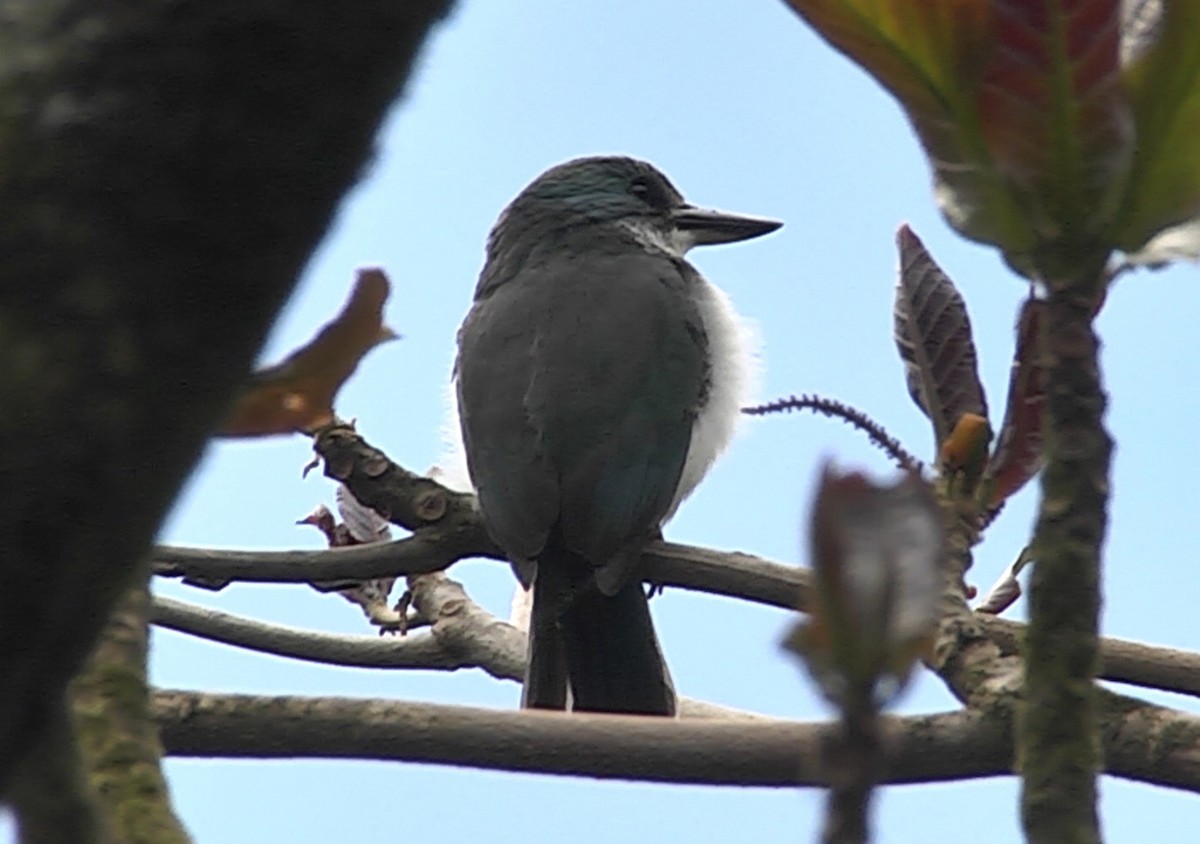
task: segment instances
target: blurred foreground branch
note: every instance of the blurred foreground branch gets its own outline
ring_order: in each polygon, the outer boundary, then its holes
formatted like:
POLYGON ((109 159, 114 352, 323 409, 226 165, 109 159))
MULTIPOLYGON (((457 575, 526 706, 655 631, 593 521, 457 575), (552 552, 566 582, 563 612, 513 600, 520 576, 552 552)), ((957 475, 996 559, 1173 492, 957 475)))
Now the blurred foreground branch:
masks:
POLYGON ((34 742, 69 680, 89 652, 116 601, 136 579, 154 534, 344 194, 362 172, 378 127, 401 91, 420 43, 449 4, 444 0, 312 4, 250 0, 185 3, 42 0, 4 3, 0 31, 0 108, 4 116, 0 178, 0 325, 1 435, 11 445, 0 457, 0 473, 8 489, 0 516, 0 797, 14 765, 34 742))

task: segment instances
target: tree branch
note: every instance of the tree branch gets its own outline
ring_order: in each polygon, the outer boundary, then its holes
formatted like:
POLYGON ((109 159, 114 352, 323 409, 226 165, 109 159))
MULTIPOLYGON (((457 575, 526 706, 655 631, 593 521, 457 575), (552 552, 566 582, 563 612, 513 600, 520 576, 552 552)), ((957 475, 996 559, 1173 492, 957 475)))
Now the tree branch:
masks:
MULTIPOLYGON (((253 696, 169 690, 155 694, 155 711, 167 752, 173 756, 239 758, 346 758, 448 764, 477 768, 677 783, 786 787, 827 785, 819 760, 820 745, 832 726, 778 720, 744 721, 677 720, 645 717, 530 711, 499 711, 458 706, 357 699, 253 696)), ((882 719, 885 766, 881 783, 927 783, 1011 774, 1013 741, 1006 721, 969 711, 882 719)), ((1195 792, 1200 790, 1200 718, 1112 696, 1104 708, 1106 772, 1119 777, 1195 792)))
POLYGON ((411 576, 441 571, 460 559, 475 558, 505 559, 498 551, 489 552, 485 544, 467 550, 451 547, 436 528, 427 528, 407 538, 393 541, 309 551, 228 551, 165 546, 154 548, 152 555, 153 572, 160 577, 181 577, 185 583, 218 591, 233 582, 285 583, 304 583, 329 580, 351 581, 394 576, 411 576))
POLYGON ((0 34, 0 108, 4 115, 0 180, 0 325, 0 407, 0 437, 16 446, 0 453, 0 475, 11 490, 0 508, 0 794, 5 793, 8 775, 95 641, 117 599, 134 583, 157 528, 346 189, 360 176, 380 122, 394 103, 428 28, 446 11, 448 0, 369 0, 339 5, 262 0, 168 3, 145 0, 29 0, 5 3, 0 34))
MULTIPOLYGON (((280 581, 357 579, 429 572, 466 556, 501 556, 487 538, 470 498, 401 470, 343 426, 336 437, 318 436, 318 451, 326 442, 327 471, 348 484, 357 498, 385 512, 403 512, 402 520, 415 534, 400 542, 334 551, 235 555, 226 563, 218 553, 163 548, 155 558, 156 571, 222 583, 234 578, 280 581), (392 494, 410 497, 405 501, 391 501, 392 494)), ((949 512, 952 521, 941 622, 931 664, 978 717, 984 718, 1005 748, 1011 748, 1011 729, 1020 697, 1022 670, 1013 644, 1015 625, 969 611, 964 599, 963 576, 969 566, 974 533, 967 523, 949 512)), ((738 553, 731 554, 661 542, 649 545, 643 558, 643 575, 652 582, 714 592, 783 608, 806 609, 809 599, 807 571, 738 553)), ((519 677, 525 648, 521 633, 478 609, 453 581, 439 575, 420 574, 410 580, 416 605, 433 624, 430 637, 453 665, 478 665, 500 677, 519 677)), ((1170 746, 1168 765, 1155 767, 1153 749, 1171 735, 1192 734, 1197 720, 1170 710, 1115 695, 1106 695, 1103 716, 1111 773, 1180 788, 1197 789, 1200 778, 1190 741, 1170 746)), ((608 756, 587 757, 594 749, 575 747, 570 760, 553 761, 554 751, 521 769, 603 776, 644 776, 653 780, 673 777, 665 767, 654 773, 636 767, 606 768, 608 756)), ((457 734, 447 734, 448 748, 398 752, 398 758, 496 767, 502 763, 491 758, 457 757, 457 734)), ((1131 663, 1125 643, 1118 643, 1106 677, 1138 683, 1140 663, 1131 663)), ((1145 673, 1159 679, 1176 676, 1157 667, 1145 673)), ((1174 663, 1175 651, 1166 655, 1174 663)))
MULTIPOLYGON (((513 712, 434 704, 328 698, 270 697, 163 691, 156 696, 156 710, 164 741, 171 755, 240 758, 350 758, 452 764, 479 768, 677 783, 771 786, 824 785, 818 747, 829 726, 794 722, 686 720, 524 710, 513 712)), ((883 780, 894 783, 942 781, 1007 774, 1012 757, 1006 735, 987 720, 969 713, 957 713, 884 719, 884 743, 889 753, 883 780)))
MULTIPOLYGON (((489 614, 470 599, 458 583, 440 574, 416 578, 413 587, 415 599, 432 620, 430 631, 398 639, 328 634, 262 622, 161 597, 154 598, 150 619, 159 626, 230 645, 285 657, 351 667, 444 670, 478 667, 497 679, 523 681, 526 655, 526 634, 489 614)), ((680 715, 689 718, 759 719, 766 716, 685 697, 680 702, 680 715)))
MULTIPOLYGON (((1200 697, 1200 653, 1176 649, 1118 638, 1105 637, 1100 640, 1100 678, 1106 680, 1200 697)), ((978 616, 989 636, 1006 652, 1017 653, 1026 625, 997 617, 980 614, 978 616)))
POLYGON ((65 702, 58 702, 47 715, 45 727, 16 770, 10 795, 20 842, 24 844, 38 844, 56 842, 78 842, 82 844, 118 844, 87 775, 74 724, 65 702))
POLYGON ((87 775, 117 841, 152 844, 187 844, 192 840, 173 810, 161 764, 163 749, 151 717, 147 673, 149 592, 145 581, 129 591, 119 603, 96 648, 78 676, 70 683, 69 692, 80 750, 87 775))
POLYGON ((320 633, 290 626, 272 624, 159 596, 154 598, 151 610, 151 622, 157 626, 217 642, 269 654, 331 665, 365 668, 411 668, 451 670, 466 666, 439 646, 430 633, 413 634, 400 639, 320 633))
MULTIPOLYGON (((154 573, 206 588, 222 588, 230 582, 304 583, 313 580, 355 580, 426 573, 453 563, 446 558, 453 555, 438 546, 437 530, 426 528, 418 535, 393 542, 316 551, 239 552, 160 546, 153 551, 154 573)), ((668 542, 652 542, 642 558, 648 580, 659 584, 731 597, 785 609, 808 609, 810 573, 802 567, 783 564, 739 552, 727 552, 668 542)), ((1116 638, 1101 639, 1102 679, 1200 697, 1200 654, 1116 638)), ((1007 654, 1017 653, 1023 624, 985 614, 971 613, 967 617, 987 639, 993 640, 1007 654)), ((499 552, 480 555, 499 560, 499 552)))

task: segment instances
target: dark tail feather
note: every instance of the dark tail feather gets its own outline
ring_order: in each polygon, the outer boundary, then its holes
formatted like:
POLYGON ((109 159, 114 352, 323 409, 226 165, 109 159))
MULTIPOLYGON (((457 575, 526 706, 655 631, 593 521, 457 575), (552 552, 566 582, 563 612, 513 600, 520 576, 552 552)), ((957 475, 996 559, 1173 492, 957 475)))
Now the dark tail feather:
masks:
POLYGON ((593 581, 593 567, 576 555, 561 551, 542 555, 534 581, 529 650, 523 705, 529 707, 566 709, 569 685, 572 709, 586 711, 674 715, 676 704, 674 689, 653 628, 648 602, 639 580, 634 578, 610 597, 601 593, 593 581))
POLYGON ((533 585, 533 600, 530 617, 526 672, 521 705, 526 708, 538 708, 562 710, 567 708, 568 674, 563 640, 558 619, 559 610, 569 598, 565 583, 556 582, 552 574, 544 576, 540 566, 533 585))
POLYGON ((593 587, 576 595, 561 620, 566 662, 575 709, 584 711, 633 713, 670 716, 675 714, 676 702, 674 689, 653 628, 648 602, 640 580, 634 579, 609 598, 593 587))

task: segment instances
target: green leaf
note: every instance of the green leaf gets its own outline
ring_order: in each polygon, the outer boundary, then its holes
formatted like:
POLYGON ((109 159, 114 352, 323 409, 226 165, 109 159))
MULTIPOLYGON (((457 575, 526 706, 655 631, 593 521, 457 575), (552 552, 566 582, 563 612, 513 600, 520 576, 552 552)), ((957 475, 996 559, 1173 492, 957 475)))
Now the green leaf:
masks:
POLYGON ((900 101, 921 141, 934 169, 936 199, 949 222, 965 236, 1000 246, 1015 266, 1029 268, 1029 256, 1049 245, 1069 240, 1076 256, 1081 245, 1105 250, 1103 239, 1119 208, 1133 147, 1132 117, 1123 91, 1119 65, 1120 3, 1114 0, 789 0, 789 4, 834 46, 860 64, 900 101))
POLYGON ((986 0, 912 2, 908 0, 789 0, 789 5, 827 41, 865 69, 899 101, 925 149, 934 172, 935 195, 943 213, 955 228, 970 238, 1024 250, 1033 244, 1032 233, 994 167, 980 130, 974 92, 983 77, 991 50, 990 5, 986 0))
POLYGON ((993 49, 977 97, 982 132, 992 159, 1042 242, 1053 242, 1068 237, 1075 243, 1098 237, 1111 223, 1121 198, 1133 148, 1133 125, 1120 74, 1121 5, 1115 0, 999 0, 993 4, 993 49))
POLYGON ((1135 122, 1138 141, 1130 181, 1116 231, 1118 245, 1129 252, 1138 249, 1163 228, 1186 221, 1200 213, 1200 85, 1200 0, 1164 0, 1162 23, 1155 28, 1157 38, 1125 68, 1124 79, 1135 122))

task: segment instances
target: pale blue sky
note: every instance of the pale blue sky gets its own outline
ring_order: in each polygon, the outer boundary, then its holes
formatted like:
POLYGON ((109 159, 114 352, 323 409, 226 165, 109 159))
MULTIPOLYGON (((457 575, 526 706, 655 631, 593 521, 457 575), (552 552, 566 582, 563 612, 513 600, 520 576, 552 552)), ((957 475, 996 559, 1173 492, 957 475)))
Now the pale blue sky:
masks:
MULTIPOLYGON (((762 240, 693 252, 693 260, 760 328, 766 349, 762 398, 815 391, 863 408, 922 457, 929 457, 932 434, 907 395, 891 335, 895 228, 907 221, 961 288, 970 309, 995 425, 1003 410, 1016 304, 1026 291, 991 250, 963 242, 941 221, 930 196, 927 167, 898 109, 865 75, 818 40, 780 3, 705 0, 499 3, 467 0, 431 40, 402 102, 380 135, 378 160, 350 197, 275 330, 265 361, 304 341, 341 306, 357 266, 381 264, 395 283, 387 319, 405 338, 371 353, 337 408, 395 460, 418 470, 435 463, 455 330, 469 302, 488 230, 500 209, 541 169, 583 153, 620 152, 652 160, 696 203, 784 219, 786 228, 762 240)), ((822 795, 814 791, 685 787, 607 782, 402 764, 186 761, 167 764, 177 807, 199 842, 318 842, 439 837, 498 842, 807 841, 819 830, 822 795)), ((1110 634, 1197 649, 1194 496, 1187 472, 1199 459, 1194 318, 1200 299, 1195 267, 1122 280, 1099 320, 1117 449, 1104 624, 1110 634)), ((884 472, 888 464, 859 436, 837 422, 805 415, 755 420, 667 530, 668 538, 804 563, 806 511, 816 468, 823 457, 884 472)), ((677 685, 684 694, 789 717, 825 717, 805 678, 777 649, 787 618, 780 612, 672 589, 652 606, 677 685)), ((320 547, 320 536, 292 523, 334 495, 329 481, 299 478, 310 451, 298 438, 213 446, 162 534, 171 543, 238 548, 320 547)), ((327 668, 242 652, 167 632, 153 636, 152 678, 163 686, 260 693, 348 695, 514 707, 519 689, 473 672, 442 674, 327 668)), ((978 844, 1019 841, 1015 779, 910 787, 882 791, 876 816, 877 841, 921 843, 969 836, 978 844)), ((326 631, 370 633, 353 606, 302 587, 236 586, 214 594, 160 582, 162 593, 260 618, 326 631)), ((1102 810, 1110 842, 1158 840, 1194 821, 1198 806, 1192 796, 1105 779, 1102 810)), ((1031 489, 1012 502, 978 551, 973 580, 984 589, 1025 543, 1036 499, 1031 489)), ((468 562, 452 569, 478 601, 505 615, 513 581, 506 566, 468 562)), ((925 677, 903 701, 902 711, 935 711, 953 704, 936 679, 925 677)), ((1159 694, 1159 699, 1197 711, 1196 701, 1159 694)))

